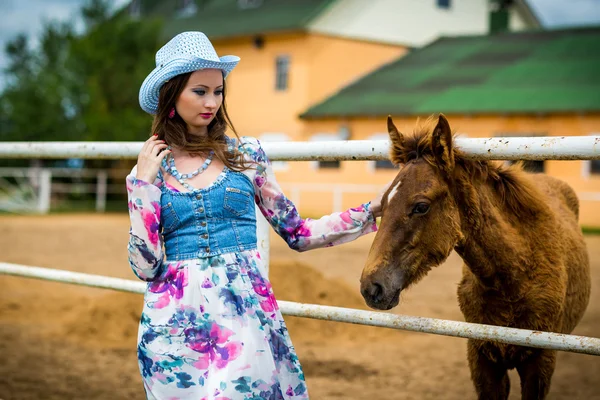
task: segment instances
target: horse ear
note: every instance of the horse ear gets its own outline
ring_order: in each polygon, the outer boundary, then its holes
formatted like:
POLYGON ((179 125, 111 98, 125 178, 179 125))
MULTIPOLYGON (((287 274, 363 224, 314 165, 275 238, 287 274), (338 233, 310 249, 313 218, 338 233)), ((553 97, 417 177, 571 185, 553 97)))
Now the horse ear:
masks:
POLYGON ((393 164, 397 165, 405 163, 404 139, 403 135, 399 132, 393 122, 392 117, 388 115, 387 122, 387 127, 389 135, 391 141, 390 154, 390 158, 393 164))
POLYGON ((450 175, 454 168, 453 137, 449 123, 444 115, 440 113, 437 124, 433 131, 432 138, 432 149, 437 165, 448 175, 450 175))

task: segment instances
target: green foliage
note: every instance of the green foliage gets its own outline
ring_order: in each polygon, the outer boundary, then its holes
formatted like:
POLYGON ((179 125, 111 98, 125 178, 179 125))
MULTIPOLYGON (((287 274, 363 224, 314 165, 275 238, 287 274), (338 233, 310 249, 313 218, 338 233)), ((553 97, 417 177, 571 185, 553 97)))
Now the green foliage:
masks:
POLYGON ((5 50, 9 60, 4 91, 0 96, 0 140, 31 141, 54 141, 73 140, 98 141, 143 140, 148 137, 152 119, 140 109, 138 102, 138 91, 143 80, 154 66, 154 55, 159 45, 162 21, 157 19, 131 20, 125 12, 110 14, 110 3, 106 0, 88 0, 80 11, 86 26, 83 34, 77 34, 72 23, 51 22, 45 25, 37 49, 32 49, 24 35, 19 35, 8 43, 5 50))

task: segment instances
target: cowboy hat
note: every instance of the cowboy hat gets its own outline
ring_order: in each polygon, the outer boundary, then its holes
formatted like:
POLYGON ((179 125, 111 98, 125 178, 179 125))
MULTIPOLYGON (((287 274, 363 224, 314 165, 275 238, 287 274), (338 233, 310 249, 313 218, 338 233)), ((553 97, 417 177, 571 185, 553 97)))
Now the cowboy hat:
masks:
POLYGON ((219 57, 210 41, 203 32, 184 32, 175 36, 156 53, 156 67, 146 78, 142 84, 139 93, 139 102, 142 109, 149 114, 156 114, 158 107, 159 91, 163 84, 175 76, 186 73, 209 68, 222 70, 225 78, 238 63, 241 58, 231 55, 219 57))

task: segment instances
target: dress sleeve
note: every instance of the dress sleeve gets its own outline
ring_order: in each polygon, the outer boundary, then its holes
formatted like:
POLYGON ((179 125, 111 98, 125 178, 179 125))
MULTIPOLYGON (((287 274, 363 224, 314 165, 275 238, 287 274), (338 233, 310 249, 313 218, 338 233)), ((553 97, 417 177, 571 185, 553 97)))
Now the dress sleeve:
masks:
POLYGON ((163 262, 163 241, 160 224, 161 206, 161 191, 160 186, 163 182, 158 179, 152 184, 136 178, 137 165, 126 178, 126 185, 128 197, 128 206, 130 218, 130 234, 128 246, 128 255, 129 263, 134 273, 141 279, 145 281, 152 281, 160 272, 163 262))
POLYGON ((290 248, 300 251, 332 246, 352 241, 363 235, 377 230, 375 217, 370 209, 370 202, 363 204, 358 207, 324 216, 318 220, 301 218, 294 204, 285 196, 276 180, 269 160, 257 139, 244 136, 240 149, 252 163, 254 169, 251 174, 255 192, 255 201, 264 216, 279 235, 286 241, 290 248))

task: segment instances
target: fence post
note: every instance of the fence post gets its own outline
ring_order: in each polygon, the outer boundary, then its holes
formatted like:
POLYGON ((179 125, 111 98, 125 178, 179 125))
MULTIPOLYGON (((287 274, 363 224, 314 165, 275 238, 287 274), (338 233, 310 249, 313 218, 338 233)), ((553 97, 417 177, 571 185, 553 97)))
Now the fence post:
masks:
POLYGON ((106 208, 107 184, 107 175, 108 175, 106 171, 99 171, 97 175, 96 196, 96 212, 104 212, 106 208))
POLYGON ((300 189, 296 186, 294 185, 291 190, 291 199, 297 209, 299 208, 300 200, 300 189))
POLYGON ((255 206, 256 220, 257 247, 260 253, 261 259, 264 261, 267 277, 269 272, 269 264, 270 242, 270 225, 258 207, 259 206, 255 206))
POLYGON ((341 212, 342 210, 342 200, 343 194, 342 189, 340 186, 336 185, 334 186, 333 187, 333 212, 341 212))
POLYGON ((38 212, 45 214, 49 212, 50 206, 51 188, 51 184, 52 174, 50 170, 46 168, 39 170, 38 181, 38 212))

